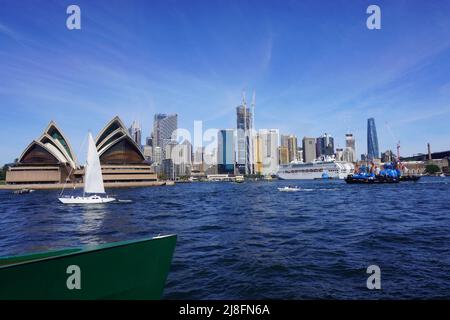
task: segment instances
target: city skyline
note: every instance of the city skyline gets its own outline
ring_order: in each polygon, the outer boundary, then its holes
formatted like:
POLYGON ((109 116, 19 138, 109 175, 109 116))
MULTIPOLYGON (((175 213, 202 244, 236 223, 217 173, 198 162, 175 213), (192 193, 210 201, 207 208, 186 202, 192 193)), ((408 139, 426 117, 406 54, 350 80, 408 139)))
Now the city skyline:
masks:
POLYGON ((67 3, 31 1, 26 5, 11 2, 3 4, 0 16, 0 100, 2 107, 2 133, 10 137, 0 147, 0 164, 12 162, 50 119, 54 120, 70 136, 76 153, 83 154, 80 148, 88 130, 99 132, 105 122, 117 114, 128 124, 135 119, 142 123, 142 137, 149 136, 154 113, 177 113, 180 118, 179 127, 192 130, 194 120, 203 120, 205 128, 234 128, 236 107, 243 89, 257 92, 255 128, 278 128, 280 133, 295 134, 300 141, 302 137, 318 137, 324 132, 329 132, 336 138, 335 147, 345 148, 345 133, 353 133, 357 142, 358 154, 365 153, 366 119, 375 117, 377 124, 380 151, 395 150, 395 145, 400 139, 402 156, 426 152, 426 143, 431 142, 433 151, 449 150, 449 130, 445 120, 450 111, 450 83, 447 76, 450 66, 450 14, 449 5, 419 2, 397 3, 379 1, 383 17, 382 30, 371 31, 365 27, 367 2, 349 4, 345 1, 288 3, 255 6, 250 2, 171 2, 133 3, 76 1, 82 11, 82 31, 68 31, 65 27, 67 3), (423 15, 434 19, 421 19, 423 15))

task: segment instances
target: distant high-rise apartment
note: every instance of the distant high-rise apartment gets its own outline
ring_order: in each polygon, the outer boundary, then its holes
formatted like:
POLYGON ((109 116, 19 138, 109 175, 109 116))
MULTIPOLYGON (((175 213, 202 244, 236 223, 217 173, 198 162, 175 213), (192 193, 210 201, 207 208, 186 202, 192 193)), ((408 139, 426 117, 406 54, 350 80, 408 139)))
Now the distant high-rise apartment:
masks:
POLYGON ((304 137, 302 141, 303 151, 303 161, 306 162, 311 162, 316 159, 316 139, 314 138, 304 137))
POLYGON ((288 147, 288 141, 289 135, 281 134, 280 137, 280 146, 283 147, 288 147))
POLYGON ((343 161, 344 156, 343 158, 344 150, 341 148, 336 148, 335 157, 336 160, 339 161, 343 161))
POLYGON ((380 158, 380 155, 378 141, 377 132, 374 118, 370 118, 368 119, 367 130, 367 159, 370 160, 376 159, 380 158))
POLYGON ((280 146, 278 149, 279 164, 282 165, 290 164, 289 163, 289 158, 288 147, 284 146, 280 146))
POLYGON ((192 170, 195 171, 203 172, 205 170, 204 155, 205 151, 205 147, 197 147, 195 150, 193 158, 192 170))
POLYGON ((264 175, 273 175, 277 173, 278 169, 278 149, 279 133, 277 129, 262 129, 258 131, 256 140, 255 152, 255 156, 257 167, 256 173, 264 175))
POLYGON ((253 155, 252 144, 253 140, 252 133, 253 125, 252 116, 252 112, 250 108, 246 104, 245 99, 243 99, 243 104, 236 107, 237 123, 237 163, 238 169, 240 173, 251 174, 253 171, 253 155))
POLYGON ((141 125, 135 120, 134 120, 131 126, 128 130, 130 135, 137 145, 141 147, 142 144, 141 139, 141 125))
POLYGON ((327 156, 333 156, 334 154, 334 139, 330 134, 326 133, 316 139, 316 157, 327 156))
POLYGON ((253 138, 254 154, 254 173, 257 174, 262 174, 263 164, 262 153, 263 155, 262 148, 263 148, 261 136, 257 133, 256 133, 253 138))
POLYGON ((297 161, 302 162, 303 162, 303 150, 302 148, 298 148, 297 151, 297 161))
POLYGON ((175 137, 172 137, 173 133, 177 130, 178 126, 178 118, 177 114, 168 115, 166 114, 155 114, 154 119, 152 136, 153 140, 153 147, 161 147, 161 155, 164 160, 167 157, 166 152, 166 146, 169 142, 173 141, 175 137))
POLYGON ((343 153, 343 161, 350 162, 356 162, 356 144, 354 136, 350 133, 349 133, 345 135, 346 143, 346 147, 343 153))
POLYGON ((186 140, 179 144, 173 140, 166 144, 166 158, 162 162, 163 171, 166 176, 171 177, 180 177, 189 176, 191 173, 192 147, 191 143, 186 140))
POLYGON ((298 160, 297 156, 298 146, 297 141, 297 137, 294 135, 290 135, 288 138, 288 146, 289 158, 289 162, 296 161, 298 160))
POLYGON ((153 147, 149 145, 145 145, 144 147, 143 145, 143 154, 146 160, 152 162, 153 160, 153 147))
POLYGON ((223 129, 218 131, 218 139, 217 158, 218 174, 234 174, 235 166, 235 148, 234 129, 223 129))
POLYGON ((290 162, 299 160, 298 157, 298 144, 297 137, 294 135, 281 135, 280 140, 280 145, 288 148, 288 161, 290 162))
POLYGON ((161 147, 156 147, 156 146, 152 148, 153 154, 153 160, 155 164, 161 164, 163 159, 162 156, 162 152, 161 147))
POLYGON ((388 162, 393 162, 395 159, 396 158, 393 151, 391 150, 387 150, 387 151, 381 154, 381 161, 385 163, 388 162))
POLYGON ((170 157, 173 161, 175 166, 175 173, 177 177, 190 176, 192 168, 192 144, 188 140, 184 140, 181 144, 177 144, 173 150, 172 148, 172 153, 170 157))

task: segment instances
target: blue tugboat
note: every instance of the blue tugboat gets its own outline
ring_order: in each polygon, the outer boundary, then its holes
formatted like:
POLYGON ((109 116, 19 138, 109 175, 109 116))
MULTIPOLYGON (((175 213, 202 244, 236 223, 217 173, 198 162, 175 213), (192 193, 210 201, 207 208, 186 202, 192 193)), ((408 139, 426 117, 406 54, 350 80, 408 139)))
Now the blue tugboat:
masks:
POLYGON ((399 163, 387 163, 383 165, 381 170, 372 163, 371 167, 367 166, 361 166, 359 169, 355 168, 355 173, 351 175, 348 175, 345 181, 350 184, 368 184, 391 183, 396 183, 408 181, 415 181, 419 180, 420 176, 404 176, 399 168, 399 163))

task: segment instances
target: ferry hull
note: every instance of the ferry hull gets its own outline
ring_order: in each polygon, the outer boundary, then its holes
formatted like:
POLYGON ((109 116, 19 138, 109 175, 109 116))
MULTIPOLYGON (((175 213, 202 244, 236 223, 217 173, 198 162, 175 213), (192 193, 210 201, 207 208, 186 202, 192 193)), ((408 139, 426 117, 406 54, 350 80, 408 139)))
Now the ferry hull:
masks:
POLYGON ((284 180, 306 180, 327 179, 339 179, 343 180, 348 175, 346 174, 339 174, 333 175, 329 174, 327 178, 322 177, 322 173, 301 174, 290 174, 278 173, 278 178, 284 180))
POLYGON ((326 179, 345 179, 349 174, 353 173, 354 169, 353 164, 344 162, 330 161, 314 161, 316 162, 304 163, 292 163, 289 165, 281 166, 277 174, 278 178, 284 180, 303 180, 326 179))
POLYGON ((161 299, 176 242, 176 234, 137 241, 130 241, 107 244, 79 249, 70 249, 23 256, 19 256, 0 259, 0 300, 19 300, 90 299, 161 299), (72 287, 73 283, 79 283, 80 289, 72 287))

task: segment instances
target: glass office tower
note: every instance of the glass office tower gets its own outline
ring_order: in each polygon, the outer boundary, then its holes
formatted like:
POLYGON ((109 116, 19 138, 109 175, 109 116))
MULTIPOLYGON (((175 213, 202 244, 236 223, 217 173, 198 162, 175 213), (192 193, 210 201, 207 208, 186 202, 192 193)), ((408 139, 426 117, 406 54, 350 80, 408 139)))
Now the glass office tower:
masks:
POLYGON ((378 143, 377 132, 374 118, 370 118, 368 119, 367 132, 367 159, 370 160, 376 159, 380 158, 379 148, 378 143))

